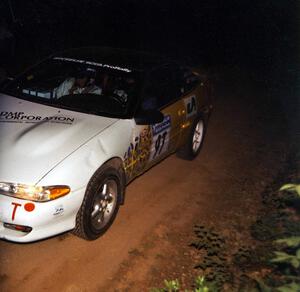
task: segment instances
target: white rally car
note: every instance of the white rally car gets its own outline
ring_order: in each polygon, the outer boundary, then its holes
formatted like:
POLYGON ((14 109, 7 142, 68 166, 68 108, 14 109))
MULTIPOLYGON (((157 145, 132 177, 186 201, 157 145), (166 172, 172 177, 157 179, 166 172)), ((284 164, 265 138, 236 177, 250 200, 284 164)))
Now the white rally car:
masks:
POLYGON ((83 48, 72 50, 54 55, 30 69, 8 84, 1 90, 0 99, 0 238, 17 242, 29 242, 52 236, 73 229, 74 234, 89 240, 96 239, 110 227, 116 216, 120 205, 124 203, 125 186, 136 177, 171 153, 176 152, 185 159, 192 159, 200 152, 209 115, 212 108, 210 83, 206 76, 200 71, 152 55, 115 49, 83 48))

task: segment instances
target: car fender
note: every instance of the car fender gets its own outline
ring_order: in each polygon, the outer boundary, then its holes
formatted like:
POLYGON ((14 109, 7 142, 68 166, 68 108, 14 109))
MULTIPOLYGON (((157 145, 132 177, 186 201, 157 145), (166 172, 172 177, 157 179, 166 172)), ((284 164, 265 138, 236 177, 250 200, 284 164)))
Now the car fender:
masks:
POLYGON ((113 158, 117 158, 123 161, 123 156, 126 151, 131 140, 134 122, 133 120, 120 120, 102 132, 91 139, 74 152, 69 155, 54 168, 47 173, 37 184, 38 186, 55 185, 67 185, 71 187, 71 192, 68 196, 72 201, 76 200, 75 205, 80 206, 87 185, 90 179, 97 170, 105 163, 113 158), (80 194, 78 198, 73 198, 72 193, 80 194))

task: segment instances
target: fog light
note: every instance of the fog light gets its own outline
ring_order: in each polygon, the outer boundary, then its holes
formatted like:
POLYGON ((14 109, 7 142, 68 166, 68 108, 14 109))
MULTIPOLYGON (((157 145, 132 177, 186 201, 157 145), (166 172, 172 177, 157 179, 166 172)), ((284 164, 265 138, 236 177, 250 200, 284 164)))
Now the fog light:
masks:
POLYGON ((18 225, 8 223, 4 223, 3 226, 6 228, 18 231, 27 233, 31 232, 32 228, 28 226, 18 225))

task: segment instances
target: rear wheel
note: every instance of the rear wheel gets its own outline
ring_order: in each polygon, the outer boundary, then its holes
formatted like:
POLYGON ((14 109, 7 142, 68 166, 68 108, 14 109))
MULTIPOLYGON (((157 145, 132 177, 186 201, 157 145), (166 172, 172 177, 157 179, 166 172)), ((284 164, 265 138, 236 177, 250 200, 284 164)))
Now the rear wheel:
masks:
POLYGON ((206 125, 204 120, 202 117, 197 117, 192 125, 188 138, 186 142, 177 152, 177 154, 180 158, 188 160, 193 160, 199 153, 202 147, 203 142, 206 130, 206 125))
POLYGON ((76 235, 88 240, 92 240, 96 239, 106 232, 113 222, 117 214, 120 205, 121 199, 124 189, 122 182, 120 173, 114 168, 108 165, 105 165, 99 169, 92 178, 89 183, 81 206, 76 217, 76 226, 73 232, 76 235))

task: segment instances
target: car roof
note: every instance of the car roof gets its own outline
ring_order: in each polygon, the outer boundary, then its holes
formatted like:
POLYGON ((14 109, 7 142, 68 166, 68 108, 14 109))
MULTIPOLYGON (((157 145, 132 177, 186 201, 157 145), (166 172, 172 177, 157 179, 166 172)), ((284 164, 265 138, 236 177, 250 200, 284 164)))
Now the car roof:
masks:
POLYGON ((83 48, 77 48, 68 50, 52 55, 56 57, 69 58, 88 61, 108 64, 114 66, 118 66, 127 68, 131 70, 138 71, 148 71, 152 69, 165 63, 169 63, 171 61, 168 58, 158 55, 145 52, 124 49, 104 47, 85 47, 83 48))

